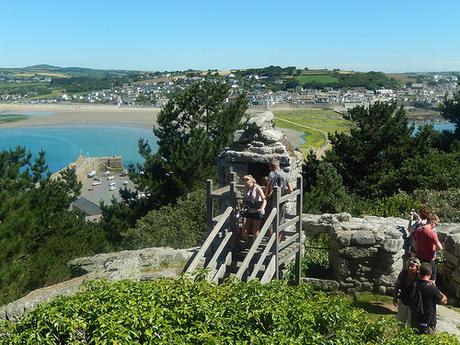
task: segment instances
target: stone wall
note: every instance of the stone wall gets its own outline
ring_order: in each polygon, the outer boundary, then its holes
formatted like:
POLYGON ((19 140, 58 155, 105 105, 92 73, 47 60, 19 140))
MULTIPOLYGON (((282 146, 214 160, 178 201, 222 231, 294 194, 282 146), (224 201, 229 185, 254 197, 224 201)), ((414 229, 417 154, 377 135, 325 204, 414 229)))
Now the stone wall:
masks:
POLYGON ((334 215, 303 215, 303 229, 307 236, 322 232, 330 233, 331 238, 329 259, 334 281, 338 282, 341 290, 348 292, 361 291, 372 291, 385 294, 393 292, 393 285, 403 266, 404 245, 403 230, 407 224, 406 220, 395 218, 382 218, 376 217, 354 218, 346 213, 334 215))
MULTIPOLYGON (((328 233, 331 238, 330 243, 329 262, 333 277, 339 284, 340 289, 347 292, 364 291, 369 291, 392 295, 394 283, 403 266, 403 257, 405 257, 405 229, 409 221, 398 218, 385 218, 370 216, 362 218, 355 218, 346 213, 333 215, 329 214, 319 215, 303 215, 303 229, 307 237, 320 233, 328 233)), ((444 245, 445 264, 441 273, 443 281, 456 297, 460 299, 460 224, 441 224, 436 229, 439 239, 444 245)))
POLYGON ((446 224, 442 224, 438 227, 444 228, 443 239, 442 237, 444 248, 443 254, 444 258, 444 262, 442 266, 441 274, 443 282, 455 298, 460 299, 460 224, 450 224, 448 227, 446 224), (446 228, 450 229, 446 232, 446 228))

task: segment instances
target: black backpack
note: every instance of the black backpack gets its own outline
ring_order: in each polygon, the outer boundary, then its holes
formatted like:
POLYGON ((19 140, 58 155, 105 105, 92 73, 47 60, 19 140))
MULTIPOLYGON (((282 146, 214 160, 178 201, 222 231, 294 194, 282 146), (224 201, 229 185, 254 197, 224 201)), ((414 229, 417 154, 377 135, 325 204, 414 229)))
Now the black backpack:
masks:
POLYGON ((415 318, 418 323, 426 323, 425 316, 425 312, 426 312, 423 301, 423 290, 430 284, 428 283, 423 285, 417 280, 414 284, 410 298, 410 307, 412 314, 415 318))

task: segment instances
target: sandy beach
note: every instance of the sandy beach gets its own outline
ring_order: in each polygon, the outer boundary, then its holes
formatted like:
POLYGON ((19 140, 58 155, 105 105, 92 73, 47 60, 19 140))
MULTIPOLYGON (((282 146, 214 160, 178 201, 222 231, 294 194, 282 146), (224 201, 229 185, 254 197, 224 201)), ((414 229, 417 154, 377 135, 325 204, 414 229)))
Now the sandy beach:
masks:
POLYGON ((146 108, 126 107, 126 108, 108 105, 68 104, 70 105, 58 104, 14 104, 8 103, 4 104, 0 103, 0 114, 41 113, 51 113, 44 116, 32 116, 25 120, 13 122, 0 123, 0 128, 34 127, 56 125, 66 125, 87 123, 92 124, 104 124, 108 123, 123 124, 127 124, 147 128, 152 128, 157 115, 160 110, 157 108, 146 108))
MULTIPOLYGON (((120 107, 109 105, 75 104, 22 104, 0 103, 0 114, 43 113, 51 113, 44 116, 32 116, 24 120, 13 122, 0 123, 0 128, 12 128, 41 127, 61 125, 71 125, 92 124, 96 125, 113 124, 122 124, 151 129, 156 121, 156 117, 161 109, 157 108, 127 107, 120 107)), ((304 142, 302 132, 282 128, 278 128, 284 131, 289 140, 294 147, 298 147, 304 142)), ((259 109, 249 109, 250 112, 263 111, 259 109)))

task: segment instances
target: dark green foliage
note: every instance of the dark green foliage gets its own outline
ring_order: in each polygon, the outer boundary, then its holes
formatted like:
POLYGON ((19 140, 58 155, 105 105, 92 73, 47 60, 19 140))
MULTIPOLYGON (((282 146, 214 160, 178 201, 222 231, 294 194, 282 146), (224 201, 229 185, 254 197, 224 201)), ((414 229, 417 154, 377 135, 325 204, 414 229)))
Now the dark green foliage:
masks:
POLYGON ((50 82, 50 86, 54 88, 61 88, 68 92, 85 92, 93 90, 107 89, 111 88, 114 84, 114 79, 105 77, 103 78, 91 77, 87 77, 79 76, 81 77, 59 78, 55 78, 50 82))
POLYGON ((339 213, 349 208, 351 202, 351 198, 343 186, 341 177, 330 163, 324 162, 320 162, 317 168, 315 181, 304 194, 304 198, 303 211, 309 213, 339 213))
POLYGON ((80 191, 82 185, 77 182, 75 173, 70 170, 64 170, 59 178, 51 179, 46 165, 44 152, 41 152, 33 164, 30 163, 30 154, 22 146, 13 150, 0 152, 0 305, 21 296, 31 290, 69 278, 70 274, 64 263, 77 256, 94 254, 110 247, 103 232, 92 223, 87 223, 79 213, 69 211, 69 207, 80 191))
POLYGON ((148 247, 154 247, 167 246, 175 248, 188 248, 199 244, 206 234, 206 197, 204 187, 179 198, 176 205, 170 205, 164 206, 157 210, 153 210, 139 220, 134 228, 128 230, 124 235, 126 244, 131 248, 138 249, 148 247))
POLYGON ((452 99, 448 99, 446 98, 441 106, 441 113, 443 117, 457 125, 456 126, 456 129, 455 134, 457 139, 460 139, 460 92, 452 99))
POLYGON ((407 119, 404 110, 393 103, 376 102, 368 108, 361 106, 351 109, 346 117, 356 125, 351 129, 350 134, 342 133, 333 134, 330 139, 334 148, 326 155, 326 161, 331 163, 342 177, 344 185, 353 193, 366 198, 393 194, 398 189, 397 176, 397 171, 407 157, 412 156, 416 150, 413 139, 411 135, 412 129, 408 127, 407 119))
POLYGON ((216 160, 219 153, 232 142, 233 132, 241 126, 241 120, 247 107, 244 95, 237 95, 234 99, 227 101, 230 96, 230 87, 219 79, 208 79, 203 82, 195 84, 173 96, 159 114, 154 132, 158 139, 159 148, 157 154, 152 154, 149 144, 141 140, 139 144, 140 153, 146 159, 143 169, 143 174, 138 176, 137 181, 141 189, 145 189, 150 193, 152 205, 156 207, 173 202, 181 195, 200 186, 208 178, 214 177, 216 170, 216 160))
POLYGON ((361 200, 355 200, 354 205, 354 213, 360 216, 364 216, 368 215, 384 217, 393 217, 406 218, 411 209, 420 209, 422 203, 413 195, 402 191, 398 193, 387 197, 377 198, 365 201, 361 200))
POLYGON ((176 280, 166 279, 140 283, 125 281, 113 283, 103 281, 87 283, 82 293, 72 297, 59 298, 50 303, 39 306, 36 310, 29 313, 18 323, 3 322, 0 327, 0 335, 7 344, 40 343, 83 344, 88 343, 135 344, 345 344, 416 344, 445 345, 458 344, 456 338, 445 334, 432 336, 417 336, 409 329, 399 329, 395 320, 385 319, 370 321, 362 310, 351 307, 350 301, 340 296, 313 292, 308 286, 290 287, 285 283, 278 281, 265 285, 256 282, 244 283, 229 281, 219 287, 204 281, 194 282, 184 278, 176 280))
POLYGON ((424 155, 418 155, 409 158, 404 161, 399 170, 400 179, 399 177, 400 184, 405 190, 410 192, 416 189, 439 190, 445 190, 451 188, 460 188, 460 151, 449 153, 441 152, 436 150, 432 150, 424 155))

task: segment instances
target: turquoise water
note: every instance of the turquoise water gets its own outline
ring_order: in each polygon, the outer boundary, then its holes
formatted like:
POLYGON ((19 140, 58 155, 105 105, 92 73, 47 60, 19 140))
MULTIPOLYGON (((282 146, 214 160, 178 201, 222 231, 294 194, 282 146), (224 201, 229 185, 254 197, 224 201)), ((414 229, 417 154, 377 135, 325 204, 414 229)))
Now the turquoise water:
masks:
POLYGON ((103 156, 122 155, 124 167, 130 162, 141 163, 143 159, 138 152, 138 142, 139 138, 147 139, 154 152, 157 150, 156 139, 151 129, 113 125, 103 126, 79 125, 77 126, 58 126, 27 128, 0 128, 0 150, 14 148, 19 145, 24 146, 35 155, 43 148, 46 152, 46 159, 50 170, 54 172, 64 167, 75 160, 81 154, 92 156, 103 156))
POLYGON ((414 124, 417 132, 418 127, 421 125, 425 124, 429 124, 433 125, 433 128, 438 131, 442 131, 446 130, 452 132, 456 131, 455 130, 455 124, 454 124, 450 122, 414 122, 414 124))

